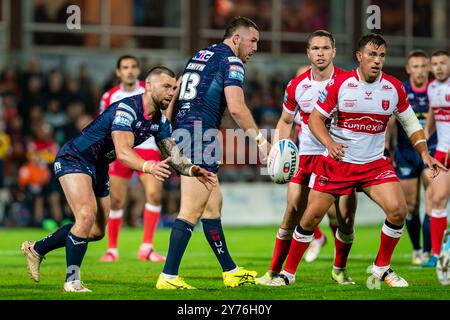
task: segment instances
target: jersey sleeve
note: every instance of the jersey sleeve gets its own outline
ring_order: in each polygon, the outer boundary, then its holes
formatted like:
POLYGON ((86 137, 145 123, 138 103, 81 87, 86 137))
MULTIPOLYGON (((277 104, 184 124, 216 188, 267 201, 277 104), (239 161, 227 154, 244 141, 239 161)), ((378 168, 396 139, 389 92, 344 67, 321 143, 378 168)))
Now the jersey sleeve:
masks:
POLYGON ((224 87, 231 86, 238 86, 242 88, 245 76, 245 72, 244 67, 242 62, 238 57, 230 56, 224 59, 224 87))
POLYGON ((130 106, 122 102, 120 102, 116 108, 116 110, 114 114, 111 129, 111 131, 133 131, 132 128, 132 124, 137 118, 135 110, 130 106))
POLYGON ((404 112, 410 107, 410 103, 405 89, 402 83, 401 85, 395 85, 398 96, 398 102, 396 108, 395 113, 400 113, 404 112))
POLYGON ((323 115, 328 118, 332 117, 332 112, 335 108, 337 104, 340 85, 332 79, 327 85, 325 89, 320 94, 317 102, 315 108, 323 115))
POLYGON ((169 138, 171 136, 172 130, 171 125, 167 118, 163 115, 162 116, 160 122, 159 129, 158 133, 154 136, 156 142, 169 138))
POLYGON ((295 98, 295 84, 291 80, 286 87, 283 102, 283 110, 290 114, 295 114, 297 109, 297 102, 295 98))

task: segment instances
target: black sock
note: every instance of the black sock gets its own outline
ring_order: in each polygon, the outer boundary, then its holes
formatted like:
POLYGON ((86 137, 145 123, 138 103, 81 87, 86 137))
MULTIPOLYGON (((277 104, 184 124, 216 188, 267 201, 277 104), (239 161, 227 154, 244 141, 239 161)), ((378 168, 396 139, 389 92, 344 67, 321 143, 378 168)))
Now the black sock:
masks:
POLYGON ((221 266, 224 272, 232 270, 236 268, 236 265, 230 255, 227 247, 223 230, 221 222, 221 219, 201 219, 203 226, 204 233, 221 266))
POLYGON ((53 233, 41 240, 36 242, 34 246, 34 249, 39 255, 44 256, 49 252, 58 248, 64 247, 66 243, 66 239, 69 232, 73 224, 69 224, 62 227, 53 233))
POLYGON ((194 229, 194 225, 184 220, 177 218, 174 222, 171 233, 170 238, 169 245, 169 249, 165 264, 164 266, 163 273, 169 275, 178 275, 179 267, 183 256, 194 229))
POLYGON ((420 234, 421 224, 419 215, 413 215, 406 218, 406 225, 409 235, 411 241, 413 246, 414 250, 419 250, 421 249, 420 242, 420 234))
POLYGON ((87 249, 88 243, 88 238, 81 238, 76 236, 69 232, 66 239, 66 259, 67 269, 66 278, 66 282, 77 280, 80 280, 80 268, 85 254, 87 249))
POLYGON ((422 227, 423 243, 423 251, 426 252, 431 252, 431 241, 430 222, 430 218, 428 214, 425 214, 422 227))

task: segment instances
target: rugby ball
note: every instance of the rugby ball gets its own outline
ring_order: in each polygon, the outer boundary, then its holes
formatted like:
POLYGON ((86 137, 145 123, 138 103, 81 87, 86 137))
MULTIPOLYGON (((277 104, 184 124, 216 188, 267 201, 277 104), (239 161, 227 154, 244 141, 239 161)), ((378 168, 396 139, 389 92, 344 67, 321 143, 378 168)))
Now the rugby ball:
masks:
POLYGON ((271 178, 275 183, 279 184, 283 184, 288 182, 294 177, 297 172, 299 165, 298 147, 290 140, 286 139, 282 139, 273 145, 270 151, 268 158, 267 164, 268 172, 271 178))

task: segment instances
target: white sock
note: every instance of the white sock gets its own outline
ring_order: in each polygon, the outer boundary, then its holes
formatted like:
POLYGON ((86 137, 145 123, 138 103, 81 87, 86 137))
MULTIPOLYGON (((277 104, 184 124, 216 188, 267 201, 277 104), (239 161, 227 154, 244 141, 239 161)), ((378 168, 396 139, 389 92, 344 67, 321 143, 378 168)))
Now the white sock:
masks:
POLYGON ((237 265, 235 268, 229 271, 228 272, 228 273, 233 274, 237 272, 239 268, 238 267, 237 265))
POLYGON ((138 250, 151 250, 153 248, 153 244, 151 243, 143 243, 140 245, 140 249, 138 250))
POLYGON ((291 280, 295 278, 295 274, 292 274, 284 270, 283 271, 282 269, 281 274, 283 274, 287 277, 288 277, 289 280, 291 280))
POLYGON ((168 280, 172 280, 176 278, 178 276, 176 275, 169 275, 164 273, 160 273, 162 274, 164 279, 168 280))
POLYGON ((390 265, 386 266, 379 266, 373 265, 372 270, 373 274, 374 273, 381 278, 381 277, 390 267, 390 265))
POLYGON ((114 255, 115 256, 119 255, 118 254, 118 248, 108 248, 107 252, 108 252, 114 255))

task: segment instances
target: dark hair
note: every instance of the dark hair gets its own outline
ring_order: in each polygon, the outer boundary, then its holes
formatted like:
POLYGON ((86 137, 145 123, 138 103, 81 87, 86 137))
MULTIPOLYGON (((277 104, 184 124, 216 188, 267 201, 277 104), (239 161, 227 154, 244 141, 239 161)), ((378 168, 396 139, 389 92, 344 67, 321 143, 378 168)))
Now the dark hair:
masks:
POLYGON ((170 69, 164 66, 155 66, 149 70, 145 78, 146 79, 147 79, 151 76, 155 75, 159 75, 163 73, 168 75, 172 77, 172 78, 176 78, 176 76, 174 72, 170 69))
POLYGON ((256 24, 255 22, 248 18, 240 16, 236 16, 238 17, 233 18, 228 25, 225 30, 224 39, 227 39, 231 37, 236 30, 240 27, 254 28, 255 29, 259 31, 259 29, 256 24))
POLYGON ((130 55, 126 54, 128 55, 123 55, 117 60, 116 69, 120 69, 121 64, 122 60, 128 59, 132 59, 136 61, 136 62, 139 67, 139 62, 138 58, 137 58, 134 56, 130 55))
POLYGON ((446 55, 446 56, 450 56, 449 51, 448 51, 444 49, 439 49, 435 51, 434 51, 431 56, 432 57, 446 55))
POLYGON ((407 61, 408 63, 410 59, 414 57, 422 57, 428 59, 429 59, 429 57, 427 53, 425 51, 421 50, 411 50, 407 56, 407 61))
POLYGON ((333 48, 335 48, 335 39, 333 35, 328 31, 324 30, 316 30, 308 36, 307 41, 307 49, 308 47, 309 49, 311 40, 315 37, 326 37, 330 39, 331 43, 333 48))
POLYGON ((383 37, 380 35, 375 33, 371 33, 361 37, 358 42, 358 50, 361 51, 368 43, 372 44, 378 47, 383 45, 387 48, 387 44, 383 37))

